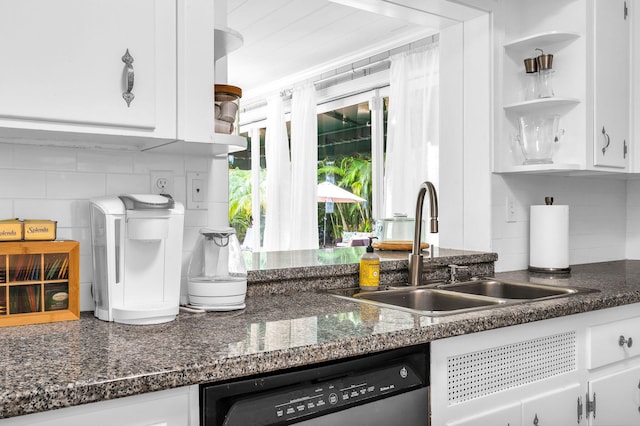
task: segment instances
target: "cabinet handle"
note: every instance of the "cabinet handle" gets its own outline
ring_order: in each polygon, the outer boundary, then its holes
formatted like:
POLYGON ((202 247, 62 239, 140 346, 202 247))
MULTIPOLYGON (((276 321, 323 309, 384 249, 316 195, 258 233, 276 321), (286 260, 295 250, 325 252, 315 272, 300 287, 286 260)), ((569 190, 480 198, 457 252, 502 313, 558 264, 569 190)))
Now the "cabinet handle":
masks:
POLYGON ((628 10, 627 3, 625 0, 624 5, 623 11, 624 19, 625 20, 627 20, 628 14, 628 10))
POLYGON ((602 151, 603 156, 605 155, 608 148, 609 148, 610 142, 610 138, 608 134, 607 134, 604 126, 603 125, 602 131, 605 141, 605 145, 603 146, 602 151))
POLYGON ((628 146, 625 139, 624 141, 623 139, 623 158, 626 159, 628 152, 628 146))
POLYGON ((627 339, 625 339, 623 335, 621 335, 618 340, 619 346, 623 346, 626 344, 628 348, 631 348, 633 342, 631 337, 630 337, 627 339))
POLYGON ((534 418, 533 423, 534 426, 538 426, 539 422, 537 415, 537 413, 536 413, 534 418))
POLYGON ((124 75, 126 87, 124 92, 122 94, 123 98, 129 107, 135 96, 132 92, 134 85, 134 70, 133 66, 134 58, 130 54, 128 48, 125 53, 121 59, 125 64, 124 75))
POLYGON ((581 397, 578 397, 577 400, 577 423, 579 424, 581 420, 582 416, 583 405, 582 402, 581 397))

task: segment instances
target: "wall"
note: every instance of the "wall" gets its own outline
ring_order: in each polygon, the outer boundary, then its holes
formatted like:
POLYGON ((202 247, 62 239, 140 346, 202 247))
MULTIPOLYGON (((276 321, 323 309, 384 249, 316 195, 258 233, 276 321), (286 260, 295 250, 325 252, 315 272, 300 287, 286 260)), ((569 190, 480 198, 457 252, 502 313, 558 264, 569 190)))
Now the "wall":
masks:
POLYGON ((631 259, 640 259, 640 179, 635 179, 626 181, 627 191, 626 220, 626 258, 631 259))
MULTIPOLYGON (((195 158, 134 152, 83 150, 0 143, 0 219, 15 217, 38 219, 50 219, 58 221, 58 239, 74 239, 80 242, 81 310, 94 310, 90 287, 93 280, 91 249, 91 237, 88 199, 95 197, 128 193, 150 193, 150 170, 168 170, 174 174, 174 198, 184 204, 186 188, 185 177, 187 171, 209 172, 210 160, 203 158, 195 158)), ((199 228, 207 225, 207 210, 186 210, 183 255, 183 283, 186 276, 187 263, 196 240, 199 228)), ((217 212, 214 216, 223 218, 228 217, 228 202, 225 193, 212 199, 210 209, 217 212)))
POLYGON ((640 181, 626 181, 620 178, 606 176, 602 177, 570 177, 531 175, 492 175, 492 250, 499 254, 496 271, 527 269, 529 256, 529 205, 544 204, 544 196, 554 196, 554 204, 569 204, 569 263, 576 264, 623 259, 627 258, 627 245, 632 247, 636 259, 640 253, 640 226, 627 222, 627 217, 631 218, 640 212, 640 181), (506 222, 506 197, 510 197, 515 201, 516 211, 516 222, 510 223, 506 222), (631 201, 627 207, 627 198, 631 201))

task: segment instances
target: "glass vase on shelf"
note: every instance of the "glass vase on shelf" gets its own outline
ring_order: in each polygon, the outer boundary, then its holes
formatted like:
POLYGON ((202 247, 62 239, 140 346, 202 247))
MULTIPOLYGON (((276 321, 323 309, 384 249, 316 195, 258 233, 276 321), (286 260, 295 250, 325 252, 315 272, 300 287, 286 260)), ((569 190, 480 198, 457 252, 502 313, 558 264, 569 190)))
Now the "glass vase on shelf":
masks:
POLYGON ((518 132, 516 139, 521 148, 524 159, 523 165, 548 164, 553 164, 552 156, 556 149, 559 141, 564 134, 564 130, 559 128, 559 120, 560 116, 556 114, 535 114, 520 116, 518 122, 518 132))

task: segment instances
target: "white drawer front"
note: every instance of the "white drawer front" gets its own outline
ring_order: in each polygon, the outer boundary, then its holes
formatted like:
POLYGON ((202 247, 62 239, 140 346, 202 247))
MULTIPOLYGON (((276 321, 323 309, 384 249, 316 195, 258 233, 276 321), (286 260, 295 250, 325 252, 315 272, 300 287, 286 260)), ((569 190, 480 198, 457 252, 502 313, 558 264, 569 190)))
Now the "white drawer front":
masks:
POLYGON ((600 325, 589 328, 588 334, 589 338, 589 349, 588 368, 591 369, 619 361, 636 356, 640 353, 640 317, 637 317, 628 319, 600 325))

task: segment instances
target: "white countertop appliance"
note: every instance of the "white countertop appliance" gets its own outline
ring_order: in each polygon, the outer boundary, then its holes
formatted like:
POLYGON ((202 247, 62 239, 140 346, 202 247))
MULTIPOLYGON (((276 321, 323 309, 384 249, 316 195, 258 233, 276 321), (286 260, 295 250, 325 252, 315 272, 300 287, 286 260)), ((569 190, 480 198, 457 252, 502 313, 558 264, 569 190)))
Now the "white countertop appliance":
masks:
POLYGON ((245 308, 245 297, 247 289, 247 272, 244 260, 236 234, 235 228, 230 227, 202 228, 188 268, 188 286, 189 302, 192 307, 210 311, 226 311, 245 308))
POLYGON ((95 316, 102 320, 130 324, 156 324, 174 320, 179 311, 184 212, 184 207, 169 197, 161 195, 129 194, 94 199, 90 201, 93 264, 94 270, 93 294, 95 303, 95 316))

